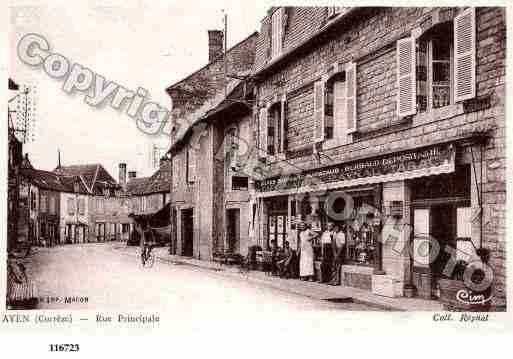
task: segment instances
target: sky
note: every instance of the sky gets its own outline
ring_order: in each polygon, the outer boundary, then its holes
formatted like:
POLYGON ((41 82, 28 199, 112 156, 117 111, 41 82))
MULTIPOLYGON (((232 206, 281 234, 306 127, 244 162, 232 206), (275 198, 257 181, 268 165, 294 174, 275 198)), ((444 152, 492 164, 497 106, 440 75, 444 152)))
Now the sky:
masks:
POLYGON ((11 2, 10 15, 8 73, 17 83, 36 87, 35 97, 37 105, 34 140, 24 145, 24 152, 28 152, 32 163, 37 169, 52 170, 57 166, 57 153, 60 148, 62 164, 101 163, 117 179, 119 162, 126 162, 129 170, 136 170, 139 176, 149 176, 155 170, 152 166, 152 149, 154 145, 161 148, 169 147, 169 138, 165 136, 150 136, 139 131, 134 121, 123 111, 117 111, 109 107, 96 108, 84 103, 84 94, 79 92, 69 95, 62 90, 63 80, 51 78, 41 67, 31 67, 20 61, 16 54, 16 45, 25 34, 32 33, 43 35, 50 43, 50 51, 63 55, 72 63, 78 63, 114 82, 135 92, 139 86, 148 91, 150 100, 170 109, 170 101, 164 89, 208 63, 208 30, 223 28, 223 9, 228 15, 228 47, 242 40, 255 31, 259 31, 260 23, 272 2, 212 1, 208 2, 171 0, 165 1, 104 1, 71 2, 59 1, 33 1, 25 2, 20 0, 11 2))

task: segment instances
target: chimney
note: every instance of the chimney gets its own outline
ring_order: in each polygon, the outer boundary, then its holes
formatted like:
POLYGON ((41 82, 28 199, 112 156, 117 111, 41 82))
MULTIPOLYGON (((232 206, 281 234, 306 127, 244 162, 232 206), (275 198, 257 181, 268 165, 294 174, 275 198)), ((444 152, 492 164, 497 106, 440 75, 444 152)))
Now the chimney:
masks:
POLYGON ((159 163, 159 167, 161 167, 161 168, 169 162, 170 162, 170 158, 167 156, 163 156, 162 158, 161 156, 159 163))
POLYGON ((120 163, 119 166, 119 183, 120 185, 123 189, 124 190, 126 189, 127 173, 127 167, 126 163, 120 163))
POLYGON ((136 178, 137 172, 135 171, 128 171, 128 180, 130 180, 136 178))
POLYGON ((208 44, 209 48, 209 63, 213 61, 222 55, 223 53, 224 43, 223 45, 224 39, 223 32, 219 30, 208 30, 208 34, 209 42, 208 44))

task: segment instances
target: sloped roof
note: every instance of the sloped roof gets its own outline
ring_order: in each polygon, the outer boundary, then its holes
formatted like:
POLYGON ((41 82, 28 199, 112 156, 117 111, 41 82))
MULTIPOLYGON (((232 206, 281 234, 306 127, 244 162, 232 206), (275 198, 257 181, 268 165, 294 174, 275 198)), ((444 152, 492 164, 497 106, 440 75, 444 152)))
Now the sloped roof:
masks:
POLYGON ((80 187, 78 192, 86 194, 88 191, 78 176, 64 176, 58 175, 52 172, 40 170, 32 168, 21 168, 21 176, 30 181, 34 185, 40 188, 60 192, 74 192, 74 183, 78 182, 80 187))
POLYGON ((139 194, 143 194, 146 187, 148 183, 148 181, 150 177, 141 177, 137 178, 133 178, 128 180, 127 185, 127 189, 126 191, 130 194, 135 195, 139 194))
POLYGON ((171 160, 164 160, 160 162, 160 168, 149 178, 147 188, 146 186, 145 193, 170 192, 171 174, 171 160))
POLYGON ((118 187, 117 183, 104 167, 100 164, 82 164, 80 165, 59 166, 52 171, 60 176, 71 177, 76 176, 80 178, 88 189, 88 192, 95 194, 103 194, 103 188, 108 187, 118 187))
POLYGON ((127 192, 131 195, 145 195, 155 193, 168 192, 170 191, 171 171, 171 160, 161 160, 159 169, 151 176, 149 177, 134 178, 129 180, 127 184, 127 192))
POLYGON ((190 75, 184 79, 168 87, 166 91, 173 101, 173 118, 181 128, 173 134, 174 138, 171 150, 176 142, 182 140, 188 132, 190 128, 196 124, 207 112, 220 104, 225 98, 225 86, 228 88, 226 92, 230 92, 240 83, 240 79, 231 78, 252 70, 255 53, 255 48, 258 37, 258 32, 255 32, 248 37, 232 47, 226 53, 226 72, 228 76, 228 82, 225 78, 225 65, 224 56, 219 57, 205 66, 190 75))

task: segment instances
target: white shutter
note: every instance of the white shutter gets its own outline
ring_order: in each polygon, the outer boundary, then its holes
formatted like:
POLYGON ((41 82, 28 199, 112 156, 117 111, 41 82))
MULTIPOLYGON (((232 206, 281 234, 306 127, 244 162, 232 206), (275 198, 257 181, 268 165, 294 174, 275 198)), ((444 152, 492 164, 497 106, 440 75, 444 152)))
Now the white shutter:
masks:
POLYGON ((338 143, 343 144, 347 143, 347 123, 345 119, 346 109, 347 104, 346 101, 346 83, 341 81, 336 81, 334 84, 334 98, 333 103, 334 107, 333 111, 334 119, 334 137, 338 143))
POLYGON ((283 19, 283 7, 276 10, 272 15, 271 21, 272 31, 271 35, 273 40, 271 41, 272 45, 271 53, 273 58, 281 54, 282 45, 283 31, 282 23, 283 19))
POLYGON ((357 129, 357 102, 356 104, 357 98, 356 67, 356 63, 349 63, 346 67, 346 107, 347 133, 354 133, 357 129))
POLYGON ((267 116, 267 108, 261 108, 259 114, 259 158, 266 157, 267 155, 267 146, 268 148, 267 139, 268 139, 267 126, 268 119, 267 116))
POLYGON ((325 82, 323 81, 318 81, 314 83, 314 130, 313 132, 314 142, 320 142, 324 140, 325 112, 324 104, 325 82))
POLYGON ((196 178, 196 161, 195 150, 191 145, 188 149, 188 177, 189 182, 194 182, 196 178))
POLYGON ((416 114, 416 44, 414 36, 397 41, 397 50, 396 54, 397 66, 397 76, 398 88, 397 105, 399 118, 400 117, 416 114))
POLYGON ((475 8, 469 8, 454 18, 454 37, 455 71, 454 100, 457 102, 475 97, 475 71, 476 63, 475 56, 476 40, 475 17, 475 8))

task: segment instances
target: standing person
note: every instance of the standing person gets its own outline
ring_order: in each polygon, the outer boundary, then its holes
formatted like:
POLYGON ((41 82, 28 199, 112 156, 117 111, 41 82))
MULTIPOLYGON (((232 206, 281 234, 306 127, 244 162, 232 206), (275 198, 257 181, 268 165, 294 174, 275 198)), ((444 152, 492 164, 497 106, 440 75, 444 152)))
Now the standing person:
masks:
POLYGON ((299 246, 300 248, 300 276, 302 280, 313 280, 314 270, 314 255, 313 250, 312 241, 317 235, 307 227, 304 223, 297 224, 300 231, 299 238, 300 242, 299 246))
POLYGON ((344 259, 345 248, 346 242, 346 237, 344 231, 344 226, 338 227, 340 226, 335 226, 334 230, 333 249, 334 256, 333 257, 332 276, 330 284, 333 285, 340 285, 341 283, 340 273, 340 269, 344 259))
POLYGON ((297 278, 299 270, 298 264, 299 243, 298 236, 298 232, 296 228, 296 224, 292 223, 289 231, 287 234, 287 240, 292 251, 293 255, 292 261, 290 265, 290 274, 292 278, 297 278))
POLYGON ((333 224, 332 222, 328 222, 325 230, 321 236, 321 255, 322 259, 321 264, 321 282, 326 283, 331 279, 332 270, 333 254, 333 241, 334 237, 333 224))

